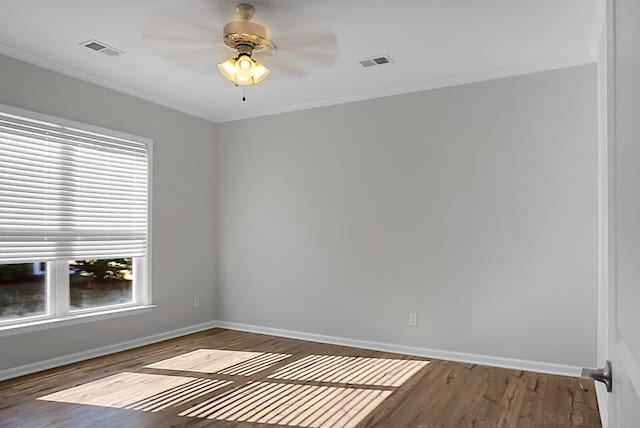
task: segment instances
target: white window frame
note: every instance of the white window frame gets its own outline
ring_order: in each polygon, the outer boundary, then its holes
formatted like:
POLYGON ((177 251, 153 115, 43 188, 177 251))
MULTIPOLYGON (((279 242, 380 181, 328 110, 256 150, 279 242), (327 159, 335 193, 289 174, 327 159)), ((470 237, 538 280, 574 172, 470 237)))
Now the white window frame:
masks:
POLYGON ((148 165, 147 187, 148 191, 147 204, 147 248, 146 257, 132 257, 132 302, 84 309, 70 310, 69 277, 69 260, 46 261, 45 288, 45 314, 5 320, 0 320, 0 337, 4 336, 74 324, 150 312, 153 307, 152 300, 151 262, 152 258, 152 200, 153 142, 151 138, 142 137, 79 122, 0 104, 0 111, 24 117, 123 139, 145 144, 147 149, 148 165))

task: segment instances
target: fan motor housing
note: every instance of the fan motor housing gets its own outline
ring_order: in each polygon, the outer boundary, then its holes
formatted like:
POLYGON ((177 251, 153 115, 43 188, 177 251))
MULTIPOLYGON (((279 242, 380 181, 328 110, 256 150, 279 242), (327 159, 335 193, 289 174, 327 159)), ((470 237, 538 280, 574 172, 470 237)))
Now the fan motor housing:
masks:
POLYGON ((244 20, 240 21, 235 21, 227 23, 224 27, 224 43, 231 48, 236 49, 241 45, 246 45, 251 46, 253 50, 260 50, 270 46, 266 29, 262 26, 254 22, 244 20))

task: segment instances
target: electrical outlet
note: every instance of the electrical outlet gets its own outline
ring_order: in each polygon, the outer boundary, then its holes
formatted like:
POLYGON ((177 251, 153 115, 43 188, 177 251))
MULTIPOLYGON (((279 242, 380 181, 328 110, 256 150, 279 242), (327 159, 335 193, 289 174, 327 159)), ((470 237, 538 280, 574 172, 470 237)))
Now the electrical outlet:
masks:
POLYGON ((193 300, 193 307, 195 308, 199 308, 199 299, 198 297, 194 297, 193 300))
POLYGON ((411 312, 409 314, 409 326, 417 326, 418 319, 417 318, 417 313, 411 312))

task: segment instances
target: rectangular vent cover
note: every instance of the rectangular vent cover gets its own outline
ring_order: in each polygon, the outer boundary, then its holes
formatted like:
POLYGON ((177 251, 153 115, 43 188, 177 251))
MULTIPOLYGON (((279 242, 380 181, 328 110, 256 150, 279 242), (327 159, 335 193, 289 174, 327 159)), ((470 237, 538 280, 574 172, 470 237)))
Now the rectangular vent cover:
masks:
POLYGON ((362 66, 365 67, 370 67, 379 65, 388 64, 393 62, 391 58, 387 55, 381 55, 383 56, 378 56, 366 59, 359 61, 362 66))
POLYGON ((118 56, 125 53, 124 51, 118 49, 96 40, 89 40, 79 44, 88 48, 95 51, 108 56, 118 56))

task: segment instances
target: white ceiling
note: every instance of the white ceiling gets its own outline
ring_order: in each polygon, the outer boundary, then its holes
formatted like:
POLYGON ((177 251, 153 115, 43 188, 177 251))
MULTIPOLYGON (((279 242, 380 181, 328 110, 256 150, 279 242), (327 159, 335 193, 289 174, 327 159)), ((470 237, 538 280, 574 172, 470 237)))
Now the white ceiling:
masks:
MULTIPOLYGON (((214 69, 208 74, 195 72, 172 63, 157 54, 142 38, 143 27, 149 18, 170 7, 196 8, 215 0, 0 0, 0 52, 45 67, 217 122, 427 89, 594 62, 597 54, 601 22, 601 0, 296 0, 257 0, 256 20, 260 21, 260 7, 271 8, 272 17, 279 13, 282 19, 273 21, 270 29, 273 39, 312 27, 331 30, 338 38, 339 54, 334 64, 301 78, 284 78, 275 71, 262 84, 247 88, 247 103, 241 103, 242 90, 235 87, 214 69), (127 52, 119 57, 106 57, 77 44, 90 39, 96 39, 127 52), (395 63, 363 69, 358 60, 382 54, 389 54, 395 63), (302 17, 297 26, 289 25, 288 16, 302 17)), ((215 16, 211 21, 212 37, 220 38, 223 24, 231 16, 215 16)))

